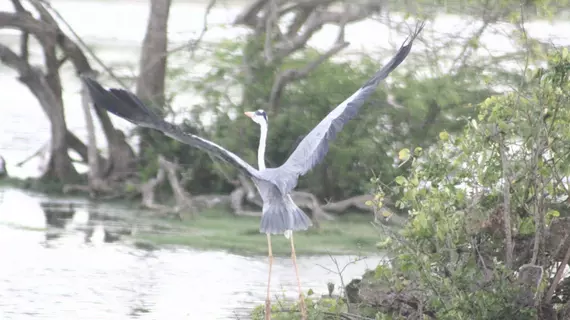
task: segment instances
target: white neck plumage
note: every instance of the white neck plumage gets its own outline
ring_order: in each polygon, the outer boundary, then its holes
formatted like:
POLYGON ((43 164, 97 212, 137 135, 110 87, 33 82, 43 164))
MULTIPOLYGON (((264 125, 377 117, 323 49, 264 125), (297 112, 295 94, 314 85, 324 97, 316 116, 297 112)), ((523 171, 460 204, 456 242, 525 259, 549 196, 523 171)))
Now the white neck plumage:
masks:
POLYGON ((261 133, 260 134, 260 140, 258 148, 258 166, 259 170, 264 170, 265 168, 266 170, 264 154, 265 156, 266 143, 268 130, 268 126, 266 122, 260 124, 261 133))

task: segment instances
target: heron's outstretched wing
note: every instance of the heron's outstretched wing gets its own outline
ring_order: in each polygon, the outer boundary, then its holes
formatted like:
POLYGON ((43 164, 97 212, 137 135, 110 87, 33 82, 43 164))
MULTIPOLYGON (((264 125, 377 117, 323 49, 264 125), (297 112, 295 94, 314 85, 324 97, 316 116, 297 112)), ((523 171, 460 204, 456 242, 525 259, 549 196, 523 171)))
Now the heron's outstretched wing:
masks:
POLYGON ((345 124, 355 116, 361 107, 377 87, 379 83, 387 77, 394 69, 400 65, 410 52, 414 40, 423 28, 424 24, 423 22, 416 27, 414 32, 404 43, 393 58, 367 82, 357 91, 328 114, 299 144, 295 150, 284 164, 275 171, 273 179, 281 179, 280 188, 282 192, 287 192, 293 189, 296 185, 297 180, 300 175, 304 175, 316 165, 322 161, 329 149, 329 144, 342 129, 345 124))
POLYGON ((232 165, 250 177, 260 178, 259 171, 254 168, 232 152, 208 140, 202 138, 198 136, 183 132, 179 127, 162 119, 154 113, 134 94, 126 90, 114 88, 107 90, 94 80, 88 77, 82 77, 92 98, 93 102, 96 106, 104 109, 126 120, 139 126, 158 130, 162 132, 166 135, 188 145, 199 148, 232 165))

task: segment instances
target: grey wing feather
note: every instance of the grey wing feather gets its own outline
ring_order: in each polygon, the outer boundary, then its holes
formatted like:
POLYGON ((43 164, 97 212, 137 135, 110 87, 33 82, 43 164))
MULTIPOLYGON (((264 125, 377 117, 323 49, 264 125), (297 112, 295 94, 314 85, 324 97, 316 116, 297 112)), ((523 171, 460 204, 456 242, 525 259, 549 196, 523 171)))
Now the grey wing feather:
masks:
POLYGON ((102 87, 99 83, 92 79, 87 77, 82 77, 86 85, 94 103, 97 107, 102 108, 126 120, 139 126, 158 130, 162 132, 166 135, 183 143, 199 148, 232 165, 250 177, 260 178, 260 172, 254 168, 235 154, 216 144, 201 137, 183 132, 179 127, 162 119, 154 113, 132 93, 128 91, 114 88, 107 90, 102 87))
POLYGON ((280 188, 282 192, 287 192, 293 189, 296 185, 298 177, 306 173, 323 160, 329 149, 329 143, 336 138, 337 133, 341 131, 345 124, 355 116, 364 103, 376 89, 379 83, 401 64, 408 55, 411 49, 414 40, 423 28, 424 24, 420 23, 414 32, 400 48, 396 54, 391 60, 357 91, 329 113, 299 144, 295 150, 284 164, 275 171, 274 175, 279 177, 281 184, 280 188))

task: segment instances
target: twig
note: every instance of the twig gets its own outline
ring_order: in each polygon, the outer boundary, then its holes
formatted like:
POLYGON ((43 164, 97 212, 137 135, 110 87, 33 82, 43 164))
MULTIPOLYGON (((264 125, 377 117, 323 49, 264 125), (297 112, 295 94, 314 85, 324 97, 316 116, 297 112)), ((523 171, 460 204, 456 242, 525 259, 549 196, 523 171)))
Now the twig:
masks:
POLYGON ((216 4, 217 0, 210 0, 205 10, 203 17, 204 22, 201 30, 199 36, 195 39, 183 45, 174 48, 168 51, 167 54, 170 54, 181 50, 187 48, 189 48, 191 52, 191 58, 193 59, 195 56, 196 49, 203 39, 208 30, 208 18, 211 11, 216 4))
POLYGON ((332 273, 334 273, 338 275, 341 283, 342 288, 341 291, 344 295, 346 299, 347 306, 348 312, 351 312, 351 305, 349 299, 348 294, 345 290, 346 286, 344 282, 343 274, 347 267, 360 261, 365 259, 367 257, 357 257, 354 261, 350 261, 341 268, 340 267, 338 262, 336 258, 334 257, 329 253, 328 255, 331 260, 334 264, 336 269, 336 271, 331 270, 331 269, 319 264, 316 265, 332 273))
POLYGON ((111 77, 114 80, 124 88, 128 88, 128 86, 117 76, 114 73, 91 49, 75 31, 62 15, 61 15, 57 9, 53 8, 50 3, 44 0, 30 0, 28 1, 40 3, 49 9, 70 31, 75 38, 78 43, 82 46, 84 50, 88 52, 93 58, 111 77))
POLYGON ((310 72, 317 68, 318 66, 343 49, 349 46, 349 42, 342 42, 334 45, 328 51, 321 55, 315 60, 309 63, 301 69, 289 69, 277 75, 276 79, 271 90, 269 101, 270 110, 274 109, 278 104, 283 90, 287 84, 293 81, 301 79, 308 76, 310 72))

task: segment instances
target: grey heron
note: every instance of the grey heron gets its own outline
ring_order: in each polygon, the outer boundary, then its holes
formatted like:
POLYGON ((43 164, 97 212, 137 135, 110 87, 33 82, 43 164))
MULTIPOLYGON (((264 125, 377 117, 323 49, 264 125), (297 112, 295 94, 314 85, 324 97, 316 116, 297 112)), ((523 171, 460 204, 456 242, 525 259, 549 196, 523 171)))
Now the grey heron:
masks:
POLYGON ((268 129, 268 120, 266 112, 261 110, 244 113, 260 126, 260 140, 258 148, 258 170, 253 167, 234 153, 213 142, 192 134, 186 133, 178 126, 164 120, 153 112, 134 94, 126 90, 114 88, 106 89, 90 77, 82 76, 94 104, 136 125, 161 131, 166 135, 181 142, 203 150, 232 165, 254 182, 263 202, 260 232, 267 235, 269 266, 266 306, 266 318, 270 318, 270 292, 271 272, 273 260, 271 241, 271 234, 283 234, 290 239, 292 259, 297 280, 302 318, 306 320, 306 309, 300 283, 293 237, 293 231, 307 230, 312 224, 311 220, 293 201, 290 194, 296 186, 299 178, 323 160, 329 150, 329 145, 348 121, 355 117, 360 108, 385 78, 403 62, 410 52, 413 42, 424 26, 423 21, 406 40, 392 59, 378 71, 358 90, 334 109, 302 139, 290 156, 281 166, 274 168, 266 168, 264 159, 268 129))

